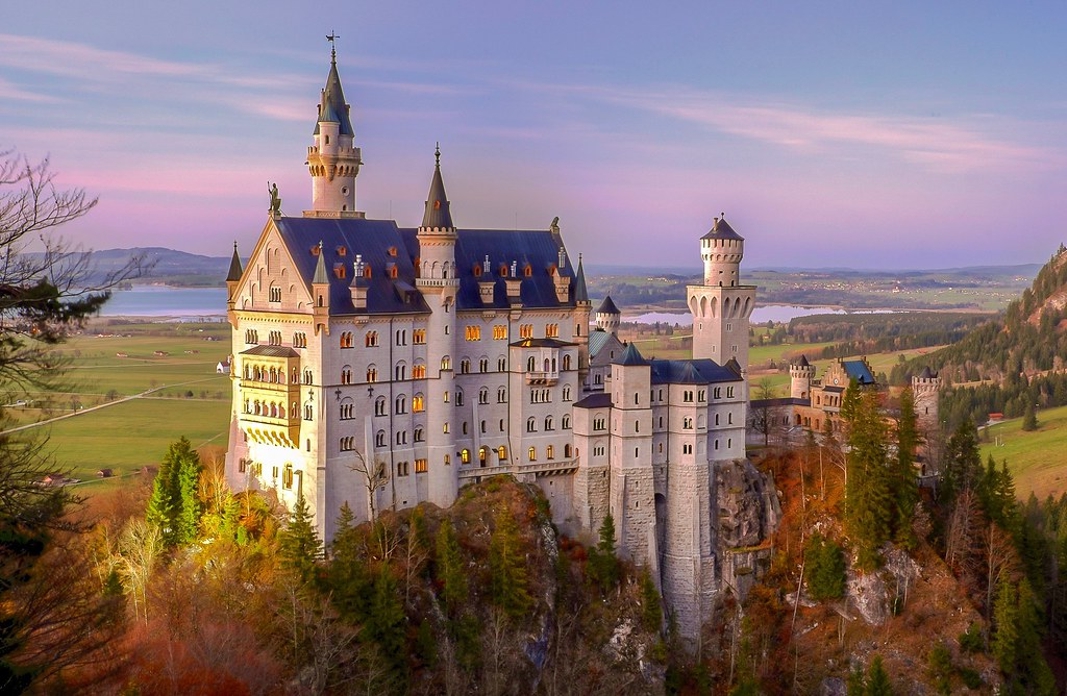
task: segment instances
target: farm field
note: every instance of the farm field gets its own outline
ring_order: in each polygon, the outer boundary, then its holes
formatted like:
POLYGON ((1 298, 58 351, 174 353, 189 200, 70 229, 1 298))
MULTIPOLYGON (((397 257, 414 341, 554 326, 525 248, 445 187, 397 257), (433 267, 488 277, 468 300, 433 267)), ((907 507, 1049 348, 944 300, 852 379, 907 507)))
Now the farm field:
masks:
POLYGON ((1026 432, 1021 429, 1022 419, 1008 420, 988 428, 988 442, 981 443, 980 451, 984 461, 991 454, 998 465, 1005 459, 1014 477, 1017 496, 1022 500, 1026 500, 1032 491, 1041 501, 1050 494, 1057 498, 1067 490, 1067 406, 1039 411, 1037 415, 1039 426, 1036 431, 1026 432))
POLYGON ((55 453, 56 460, 64 467, 73 469, 75 477, 85 481, 94 477, 96 471, 102 468, 112 468, 116 475, 130 474, 143 467, 157 465, 170 444, 184 435, 197 448, 207 445, 225 445, 230 409, 229 401, 148 397, 135 399, 58 421, 48 426, 51 437, 49 444, 55 453))
POLYGON ((43 421, 41 431, 50 435, 48 446, 59 469, 73 469, 73 475, 84 482, 78 489, 85 493, 121 485, 119 477, 158 463, 168 446, 184 434, 194 446, 215 445, 225 447, 230 405, 230 379, 216 372, 216 366, 229 352, 229 325, 224 323, 156 323, 118 324, 99 319, 81 334, 73 337, 57 350, 70 361, 64 392, 27 394, 24 404, 9 404, 4 413, 17 426, 43 421), (101 480, 94 476, 100 468, 113 468, 117 478, 101 480))

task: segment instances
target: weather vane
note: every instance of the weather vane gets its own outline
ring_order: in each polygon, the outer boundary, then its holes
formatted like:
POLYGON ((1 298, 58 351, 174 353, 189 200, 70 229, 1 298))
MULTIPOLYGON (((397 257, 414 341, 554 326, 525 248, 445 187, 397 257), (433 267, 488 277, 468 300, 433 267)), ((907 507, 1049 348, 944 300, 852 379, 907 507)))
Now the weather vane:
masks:
POLYGON ((335 44, 335 40, 340 37, 335 31, 331 31, 331 33, 326 35, 326 39, 331 43, 331 54, 334 59, 336 55, 335 44))

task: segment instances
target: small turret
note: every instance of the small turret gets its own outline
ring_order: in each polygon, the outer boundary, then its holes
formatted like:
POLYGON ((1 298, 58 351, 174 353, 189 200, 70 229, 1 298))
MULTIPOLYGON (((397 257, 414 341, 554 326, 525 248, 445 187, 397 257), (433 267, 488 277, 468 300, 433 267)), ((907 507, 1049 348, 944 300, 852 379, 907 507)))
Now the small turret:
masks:
POLYGON ((610 297, 611 296, 607 296, 596 311, 595 316, 595 323, 597 328, 612 334, 616 334, 621 324, 621 313, 610 297))
POLYGON ((911 384, 914 396, 916 414, 921 427, 927 434, 939 426, 939 394, 942 382, 939 373, 932 371, 927 365, 919 375, 912 377, 911 384))
POLYGON ((791 381, 791 397, 795 399, 810 400, 811 383, 815 376, 816 370, 815 366, 809 364, 807 357, 801 354, 801 357, 790 365, 789 369, 791 381))
POLYGON ((330 289, 330 282, 325 263, 325 250, 321 240, 316 251, 317 263, 315 272, 312 281, 312 293, 314 304, 313 312, 316 332, 321 328, 329 333, 330 289))
POLYGON ((226 283, 228 295, 228 312, 231 325, 235 320, 233 313, 236 302, 236 293, 237 287, 243 274, 242 264, 238 252, 237 242, 234 240, 234 249, 226 279, 226 283))
POLYGON ((733 287, 739 284, 739 266, 743 259, 744 249, 744 240, 726 221, 723 213, 721 217, 716 217, 711 230, 701 238, 701 254, 704 266, 704 284, 712 286, 733 287))

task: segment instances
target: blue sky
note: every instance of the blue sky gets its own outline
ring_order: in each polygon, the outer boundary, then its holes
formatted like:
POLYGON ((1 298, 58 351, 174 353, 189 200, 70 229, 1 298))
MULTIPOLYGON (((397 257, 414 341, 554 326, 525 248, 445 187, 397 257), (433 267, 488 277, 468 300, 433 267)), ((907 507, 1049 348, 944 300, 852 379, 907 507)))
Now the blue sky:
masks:
POLYGON ((300 214, 311 198, 304 160, 330 55, 325 33, 337 31, 339 67, 365 163, 357 182, 357 205, 371 216, 417 226, 432 170, 434 142, 441 141, 443 169, 456 224, 467 227, 543 227, 558 215, 570 250, 600 264, 698 266, 698 239, 721 211, 747 240, 746 266, 921 268, 1045 261, 1065 238, 1062 222, 1067 215, 1067 5, 1060 3, 695 2, 691 3, 562 2, 342 3, 52 0, 9 7, 0 26, 0 148, 14 147, 34 160, 49 155, 61 186, 82 186, 102 201, 88 217, 62 230, 74 242, 93 248, 158 245, 224 256, 235 238, 247 254, 266 221, 266 180, 278 182, 286 214, 300 214))

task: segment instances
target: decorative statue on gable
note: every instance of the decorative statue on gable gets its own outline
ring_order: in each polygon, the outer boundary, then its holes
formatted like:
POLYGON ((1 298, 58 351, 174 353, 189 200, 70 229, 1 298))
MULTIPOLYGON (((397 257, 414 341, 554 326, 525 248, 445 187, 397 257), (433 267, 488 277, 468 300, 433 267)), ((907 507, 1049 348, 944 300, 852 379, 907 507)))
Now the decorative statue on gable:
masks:
POLYGON ((270 203, 269 212, 273 215, 280 215, 281 200, 279 194, 276 182, 272 185, 268 180, 268 193, 270 197, 270 203))
POLYGON ((554 217, 550 226, 550 231, 554 233, 559 233, 560 229, 559 226, 559 222, 560 218, 557 216, 554 217))

